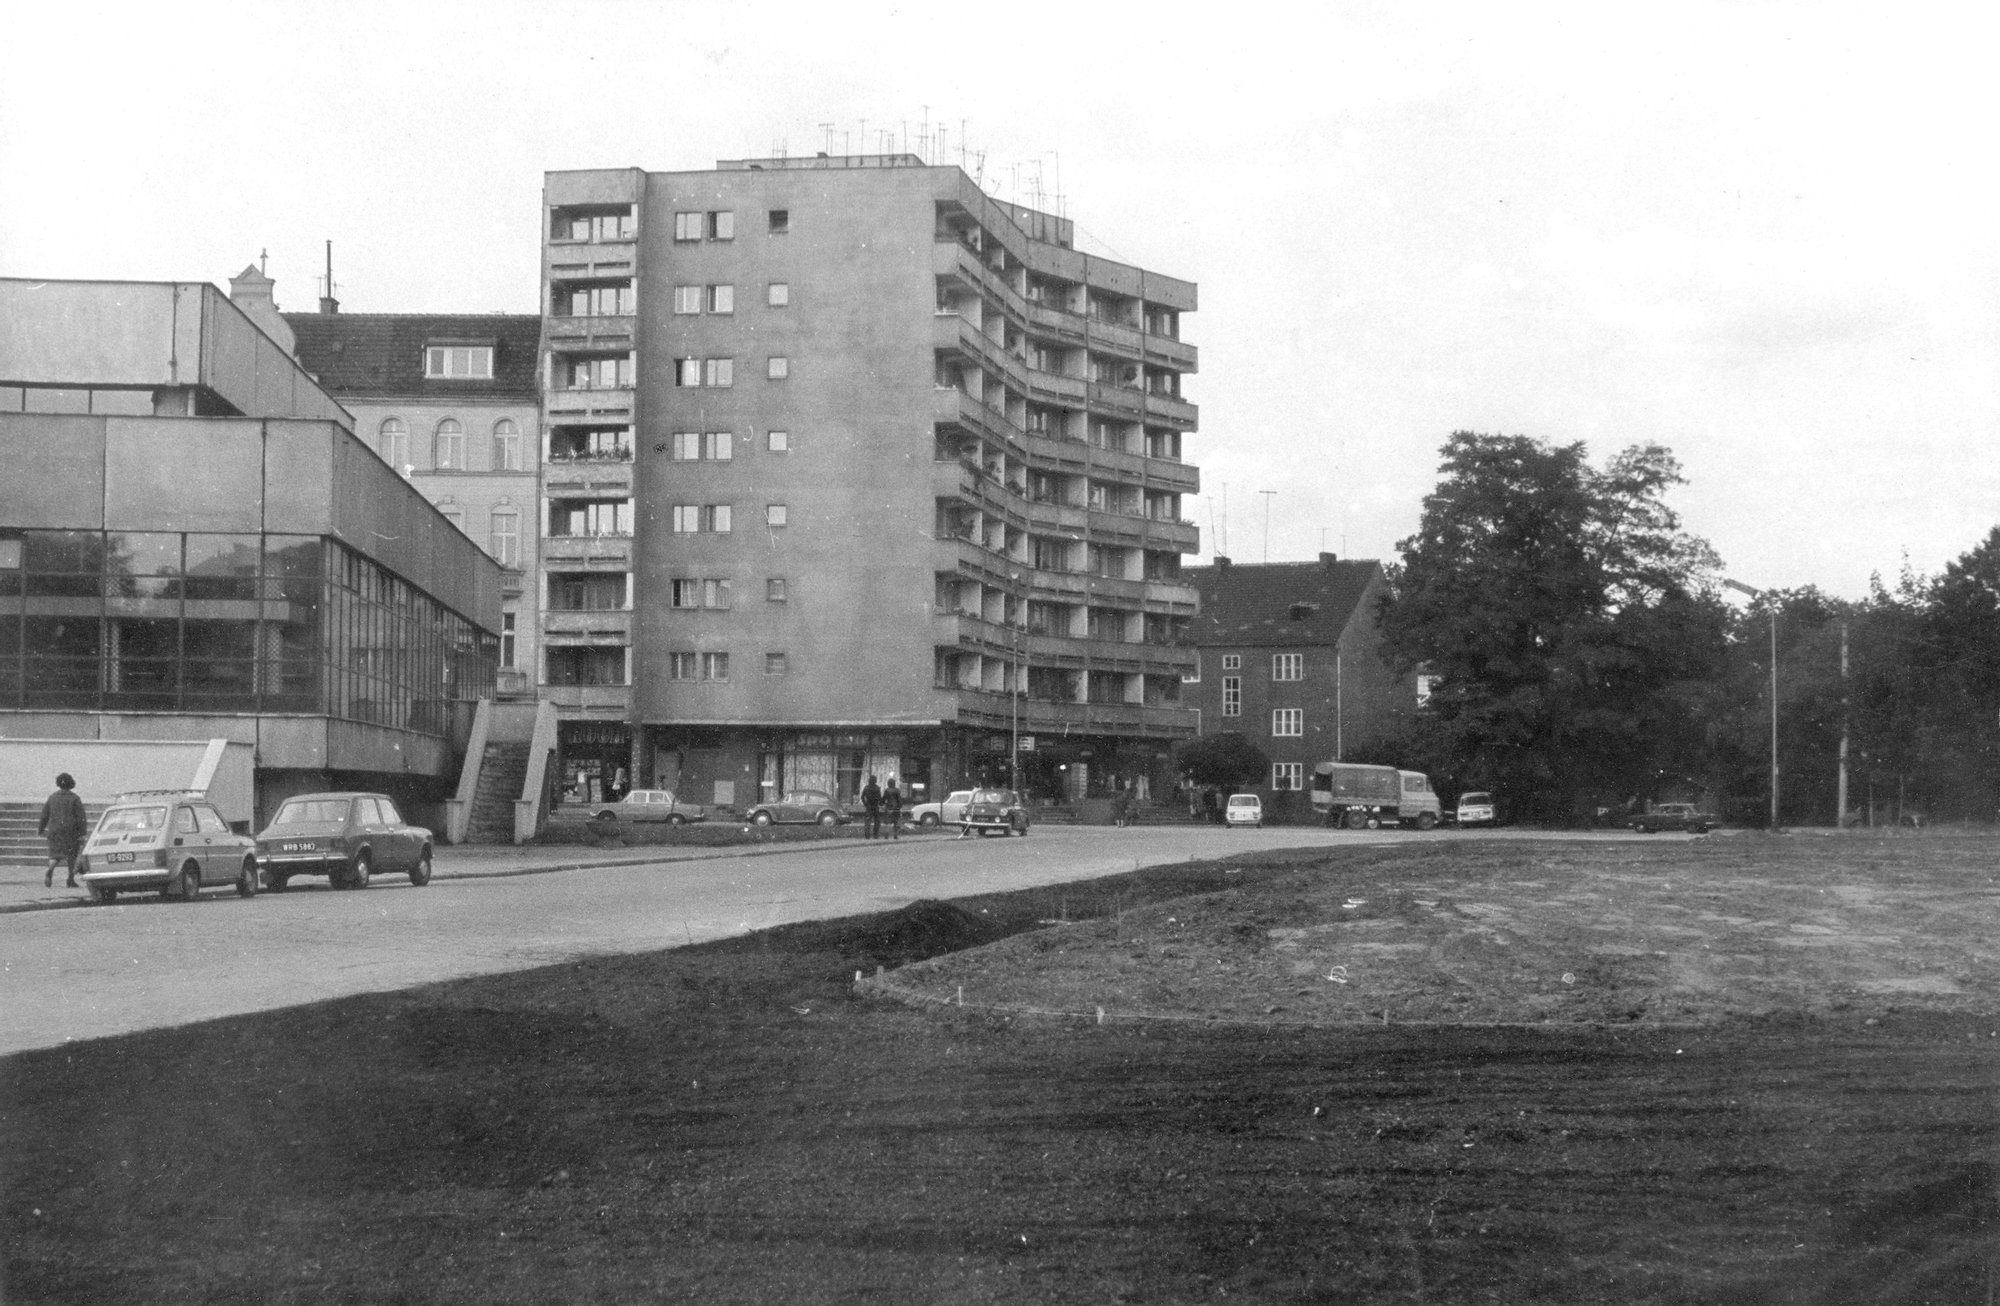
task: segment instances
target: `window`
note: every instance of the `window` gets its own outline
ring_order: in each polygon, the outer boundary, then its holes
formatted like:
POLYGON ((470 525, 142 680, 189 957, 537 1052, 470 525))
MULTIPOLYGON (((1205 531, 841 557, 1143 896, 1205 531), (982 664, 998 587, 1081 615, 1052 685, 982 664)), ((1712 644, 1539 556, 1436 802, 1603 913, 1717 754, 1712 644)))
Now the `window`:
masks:
POLYGON ((626 649, 619 647, 606 648, 588 647, 554 647, 546 650, 546 683, 553 685, 622 685, 626 683, 626 649))
POLYGON ((493 374, 493 346, 431 346, 426 349, 426 377, 433 379, 490 379, 493 374))
POLYGON ((767 304, 772 307, 789 307, 789 284, 782 282, 774 282, 767 285, 767 304))
POLYGON ((516 666, 517 617, 516 612, 503 612, 502 617, 502 628, 500 648, 500 664, 503 668, 512 669, 516 666))
POLYGON ((768 230, 770 234, 787 234, 789 230, 789 211, 785 209, 773 209, 768 211, 767 216, 768 230))
POLYGON ((732 314, 734 303, 734 286, 726 285, 711 285, 706 287, 706 308, 709 313, 718 314, 732 314))
POLYGON ((1190 670, 1182 675, 1182 684, 1199 684, 1202 678, 1201 654, 1197 651, 1194 664, 1190 670))
POLYGON ((730 461, 733 456, 733 434, 729 432, 704 432, 682 431, 671 435, 671 456, 673 461, 730 461))
POLYGON ((511 508, 497 508, 492 511, 490 519, 490 552, 494 559, 505 567, 517 567, 520 563, 519 536, 519 512, 511 508))
POLYGON ((377 449, 383 459, 400 472, 408 462, 408 427, 405 421, 397 417, 390 417, 383 420, 379 429, 377 449))
POLYGON ((554 315, 560 317, 631 316, 636 310, 636 292, 629 282, 574 286, 564 285, 552 289, 551 308, 554 315))
POLYGON ((434 466, 438 469, 464 469, 464 427, 457 419, 447 418, 441 420, 436 427, 434 438, 434 466))
POLYGON ((702 308, 703 288, 697 285, 676 285, 673 292, 672 310, 674 314, 685 315, 699 314, 702 308))
POLYGON ((631 239, 636 233, 636 217, 629 206, 610 210, 559 209, 553 213, 551 223, 551 239, 558 241, 598 241, 631 239))
POLYGON ((1299 681, 1303 679, 1303 653, 1292 652, 1274 654, 1272 660, 1272 681, 1299 681))
POLYGON ((707 234, 709 239, 721 241, 734 239, 734 211, 710 211, 707 215, 707 234))
POLYGON ((689 359, 676 359, 676 385, 683 387, 727 387, 733 385, 733 359, 689 359))
POLYGON ((549 609, 560 611, 617 611, 626 608, 627 573, 551 573, 549 577, 549 609))
POLYGON ((789 452, 789 432, 782 430, 769 430, 766 436, 766 452, 780 454, 789 452))
POLYGON ((463 530, 464 519, 462 509, 454 505, 446 504, 441 504, 439 508, 440 513, 456 528, 463 530))
POLYGON ((671 679, 689 681, 696 679, 699 665, 697 654, 690 652, 675 652, 670 654, 669 670, 671 679))
POLYGON ((729 610, 732 605, 732 582, 726 579, 700 578, 675 578, 670 581, 670 607, 681 609, 704 608, 714 610, 729 610))
POLYGON ((1440 678, 1430 674, 1421 674, 1415 677, 1416 699, 1417 706, 1421 708, 1427 705, 1435 691, 1438 682, 1440 678))
POLYGON ((768 504, 766 508, 766 527, 779 528, 785 527, 788 523, 788 509, 786 504, 768 504))
POLYGON ((697 211, 676 211, 675 216, 674 238, 677 242, 698 241, 702 239, 704 228, 704 214, 697 211))
POLYGON ((701 673, 700 678, 704 681, 722 682, 729 680, 729 654, 721 652, 705 652, 700 654, 701 662, 701 673))
POLYGON ((773 652, 765 654, 765 675, 770 676, 782 676, 788 673, 788 659, 786 654, 781 652, 773 652))
POLYGON ((1271 788, 1275 791, 1302 791, 1304 787, 1303 778, 1304 762, 1278 762, 1273 764, 1271 782, 1271 788))
POLYGON ((766 582, 766 602, 782 603, 787 601, 787 581, 783 578, 768 578, 766 582))
POLYGON ((731 530, 731 505, 698 505, 678 504, 672 506, 672 530, 676 533, 696 533, 700 532, 727 533, 731 530))
POLYGON ((1224 654, 1221 659, 1222 669, 1226 671, 1239 670, 1241 666, 1241 655, 1231 654, 1224 654))
POLYGON ((521 471, 521 443, 519 429, 516 423, 510 419, 503 418, 496 421, 493 430, 492 469, 498 471, 521 471))
POLYGON ((1271 734, 1275 737, 1301 737, 1303 733, 1303 708, 1281 708, 1273 710, 1271 734))
POLYGON ((789 359, 785 356, 771 356, 767 363, 767 379, 776 380, 782 380, 787 378, 789 374, 789 359))
POLYGON ((632 534, 632 504, 630 500, 555 500, 550 503, 550 536, 575 537, 632 534))
POLYGON ((632 360, 626 355, 596 357, 574 357, 558 360, 558 377, 567 389, 585 389, 628 388, 632 383, 632 360))
POLYGON ((1222 681, 1222 716, 1227 717, 1240 717, 1242 708, 1241 697, 1241 676, 1223 676, 1222 681))

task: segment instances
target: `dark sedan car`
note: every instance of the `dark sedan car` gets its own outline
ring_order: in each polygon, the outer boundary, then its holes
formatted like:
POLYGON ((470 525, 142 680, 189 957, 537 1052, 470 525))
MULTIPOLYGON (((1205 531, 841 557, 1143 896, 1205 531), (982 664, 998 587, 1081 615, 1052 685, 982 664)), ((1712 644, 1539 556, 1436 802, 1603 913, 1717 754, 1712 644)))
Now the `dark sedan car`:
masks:
POLYGON ((813 790, 802 790, 779 799, 754 805, 745 814, 747 819, 760 826, 782 823, 818 824, 828 826, 846 822, 848 818, 827 792, 813 790))
POLYGON ((1689 803, 1662 803, 1656 805, 1649 811, 1633 817, 1629 825, 1635 832, 1650 833, 1665 831, 1682 831, 1699 834, 1707 833, 1713 824, 1712 819, 1689 803))
POLYGON ((962 834, 976 831, 983 837, 991 833, 1028 835, 1029 817, 1025 803, 1020 794, 1014 790, 980 789, 974 791, 959 821, 962 834))
POLYGON ((376 874, 405 874, 416 887, 428 884, 432 874, 432 831, 405 823, 390 797, 366 793, 315 793, 286 799, 269 825, 256 838, 256 850, 269 889, 282 892, 292 878, 303 875, 325 875, 336 890, 366 888, 376 874))

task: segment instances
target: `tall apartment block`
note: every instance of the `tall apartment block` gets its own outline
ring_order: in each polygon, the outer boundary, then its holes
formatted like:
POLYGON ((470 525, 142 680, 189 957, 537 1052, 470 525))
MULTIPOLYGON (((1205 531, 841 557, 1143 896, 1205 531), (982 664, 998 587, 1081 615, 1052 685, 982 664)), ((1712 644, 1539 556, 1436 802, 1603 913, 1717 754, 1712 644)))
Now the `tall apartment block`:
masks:
POLYGON ((1197 307, 1194 284, 1075 250, 1070 220, 987 197, 964 172, 906 155, 724 161, 708 172, 564 171, 545 176, 542 473, 542 692, 558 706, 568 776, 630 765, 633 780, 734 807, 801 789, 823 789, 848 802, 872 774, 921 794, 1015 775, 1042 802, 1074 802, 1120 785, 1170 787, 1169 747, 1196 729, 1179 691, 1196 662, 1184 639, 1198 602, 1180 567, 1199 540, 1181 505, 1200 483, 1181 453, 1197 411, 1180 393, 1197 353, 1180 339, 1181 316, 1197 307))

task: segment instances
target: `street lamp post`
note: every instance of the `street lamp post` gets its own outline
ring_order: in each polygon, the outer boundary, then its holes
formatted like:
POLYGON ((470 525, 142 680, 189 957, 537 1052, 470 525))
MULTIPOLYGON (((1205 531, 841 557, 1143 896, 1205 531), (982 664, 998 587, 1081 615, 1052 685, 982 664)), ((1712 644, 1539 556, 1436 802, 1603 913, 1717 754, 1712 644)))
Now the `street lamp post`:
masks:
MULTIPOLYGON (((1779 826, 1779 765, 1778 742, 1777 653, 1777 602, 1773 599, 1770 613, 1770 656, 1769 679, 1770 720, 1769 827, 1775 831, 1779 826)), ((1754 600, 1763 597, 1764 591, 1725 578, 1721 583, 1726 587, 1748 595, 1754 600)))
POLYGON ((1021 573, 1011 573, 1010 578, 1013 584, 1016 609, 1013 622, 1013 657, 1010 672, 1010 788, 1019 793, 1020 704, 1022 665, 1022 632, 1026 623, 1025 603, 1020 591, 1021 573))

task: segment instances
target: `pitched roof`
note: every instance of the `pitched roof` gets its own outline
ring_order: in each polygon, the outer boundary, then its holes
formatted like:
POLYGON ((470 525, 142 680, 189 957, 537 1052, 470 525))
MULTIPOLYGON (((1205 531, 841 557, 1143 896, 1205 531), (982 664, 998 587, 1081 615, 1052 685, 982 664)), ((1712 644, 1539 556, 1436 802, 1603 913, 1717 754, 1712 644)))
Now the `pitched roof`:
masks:
POLYGON ((1323 553, 1316 562, 1251 564, 1226 563, 1185 569, 1182 576, 1200 592, 1200 612, 1190 633, 1197 646, 1324 646, 1334 644, 1356 614, 1372 582, 1381 574, 1380 561, 1367 559, 1341 561, 1323 553))
POLYGON ((532 402, 538 394, 539 316, 504 314, 325 314, 300 312, 281 315, 296 335, 298 360, 335 397, 418 397, 460 401, 478 398, 532 402), (436 343, 494 345, 493 379, 437 379, 425 377, 424 347, 436 343))

